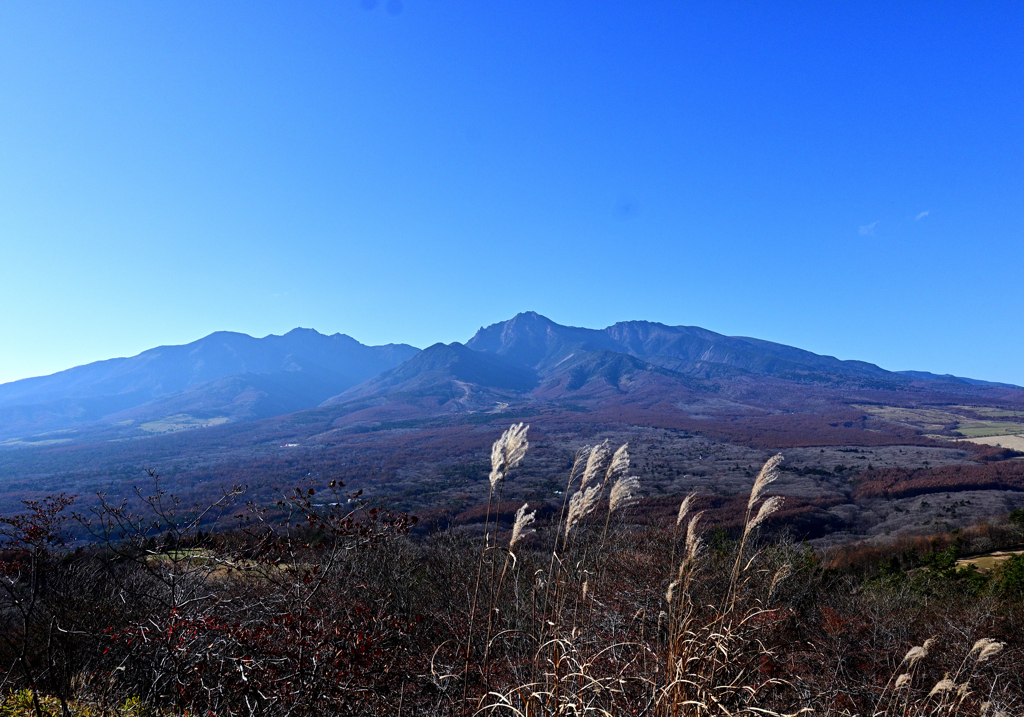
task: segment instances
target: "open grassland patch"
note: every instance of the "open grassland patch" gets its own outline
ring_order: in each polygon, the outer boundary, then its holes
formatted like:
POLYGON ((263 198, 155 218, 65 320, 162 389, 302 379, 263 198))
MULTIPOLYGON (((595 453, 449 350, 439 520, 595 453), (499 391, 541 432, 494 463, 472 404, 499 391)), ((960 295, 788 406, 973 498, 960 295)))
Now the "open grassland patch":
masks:
POLYGON ((983 445, 995 446, 1012 449, 1012 450, 1024 452, 1024 434, 1013 435, 1008 434, 1004 435, 979 437, 966 439, 971 442, 983 445))
POLYGON ((956 431, 964 436, 973 438, 1017 434, 1024 432, 1024 425, 1018 422, 1000 421, 975 421, 967 420, 958 424, 956 431))
POLYGON ((1024 433, 1024 424, 1020 421, 1024 414, 1020 412, 986 407, 954 406, 953 410, 934 408, 913 408, 879 405, 856 405, 854 407, 885 421, 919 429, 933 438, 945 438, 958 435, 969 438, 1010 435, 1024 433))
POLYGON ((883 420, 919 428, 930 431, 940 430, 946 426, 957 423, 963 419, 962 415, 945 410, 930 408, 910 408, 880 405, 854 405, 853 407, 883 420))
POLYGON ((953 408, 958 410, 972 413, 986 417, 993 418, 1015 418, 1024 419, 1024 412, 1004 409, 980 406, 954 406, 953 408))
POLYGON ((222 425, 229 421, 228 417, 198 418, 185 414, 181 414, 141 424, 140 429, 149 433, 168 433, 222 425))
POLYGON ((1024 554, 1024 550, 1017 550, 1013 551, 998 551, 983 555, 975 556, 958 560, 956 564, 960 567, 965 567, 972 565, 982 572, 991 572, 1002 563, 1014 555, 1019 555, 1024 554))

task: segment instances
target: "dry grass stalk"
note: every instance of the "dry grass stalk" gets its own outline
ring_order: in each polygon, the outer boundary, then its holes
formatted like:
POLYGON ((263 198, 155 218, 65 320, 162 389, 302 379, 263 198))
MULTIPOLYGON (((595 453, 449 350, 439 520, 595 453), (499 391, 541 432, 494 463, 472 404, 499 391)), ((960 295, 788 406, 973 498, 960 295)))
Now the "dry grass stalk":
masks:
POLYGON ((567 538, 574 527, 595 510, 600 500, 601 485, 593 485, 586 488, 582 488, 571 497, 569 504, 569 510, 565 525, 565 534, 567 538))
POLYGON ((931 697, 955 690, 958 685, 946 676, 943 679, 936 683, 927 696, 931 697))
POLYGON ((676 526, 680 526, 690 511, 691 505, 696 493, 691 493, 684 498, 685 499, 681 502, 676 522, 676 526))
POLYGON ((760 508, 754 519, 748 522, 744 531, 745 535, 749 533, 782 507, 784 500, 781 496, 772 496, 762 503, 760 508))
POLYGON ((510 471, 518 465, 524 457, 529 445, 526 436, 529 426, 520 423, 510 426, 492 446, 491 461, 492 468, 489 478, 492 491, 496 489, 500 481, 504 479, 510 471))
MULTIPOLYGON (((526 437, 529 427, 521 422, 510 426, 492 445, 491 458, 491 471, 489 477, 489 492, 484 525, 485 542, 481 549, 478 560, 477 571, 469 617, 469 625, 466 644, 462 702, 464 706, 468 697, 469 671, 472 651, 472 642, 485 554, 488 548, 491 507, 495 491, 499 490, 499 512, 500 510, 501 492, 509 472, 519 464, 525 456, 529 445, 526 437)), ((485 645, 485 653, 484 668, 486 669, 486 651, 489 645, 493 611, 493 589, 492 591, 492 605, 488 612, 488 636, 485 645)), ((490 579, 493 588, 494 578, 494 565, 492 561, 490 579)), ((502 578, 507 567, 507 560, 502 572, 502 578)))
POLYGON ((609 514, 626 508, 634 504, 639 501, 639 497, 636 493, 639 489, 639 478, 635 476, 620 478, 616 481, 611 490, 610 497, 609 514))
POLYGON ((687 527, 686 544, 687 557, 691 561, 695 560, 702 546, 702 540, 698 535, 697 526, 703 514, 703 510, 694 515, 691 519, 687 527))
POLYGON ((529 527, 535 521, 536 511, 526 513, 529 504, 525 503, 517 510, 509 545, 510 548, 531 533, 535 533, 534 529, 529 527))
POLYGON ((783 456, 781 453, 773 456, 765 463, 756 479, 749 498, 747 507, 748 511, 752 509, 756 502, 761 498, 766 487, 777 480, 780 474, 779 467, 783 460, 783 456))
POLYGON ((590 451, 585 470, 581 481, 580 490, 584 489, 597 478, 597 476, 601 473, 608 458, 609 453, 608 440, 605 441, 592 447, 590 451))

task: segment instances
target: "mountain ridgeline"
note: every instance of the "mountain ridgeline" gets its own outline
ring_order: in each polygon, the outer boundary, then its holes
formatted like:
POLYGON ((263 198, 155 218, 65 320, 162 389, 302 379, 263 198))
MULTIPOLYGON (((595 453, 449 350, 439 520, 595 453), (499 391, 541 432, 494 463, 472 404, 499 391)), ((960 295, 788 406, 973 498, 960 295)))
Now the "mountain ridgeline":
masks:
POLYGON ((403 364, 326 401, 324 405, 362 409, 369 405, 400 401, 447 411, 481 410, 525 400, 535 402, 566 401, 599 403, 604 399, 627 396, 648 398, 718 393, 724 384, 753 386, 810 384, 838 389, 871 388, 900 391, 917 385, 956 391, 977 386, 997 386, 988 382, 917 372, 892 372, 862 361, 846 361, 759 339, 725 336, 698 327, 672 326, 643 321, 621 322, 601 330, 564 326, 531 311, 481 329, 465 344, 433 345, 403 364))
POLYGON ((42 377, 31 378, 0 385, 0 440, 33 433, 62 431, 95 424, 141 425, 174 416, 186 416, 195 421, 237 422, 264 418, 314 407, 328 398, 397 365, 418 353, 416 348, 402 344, 367 346, 344 334, 324 335, 310 329, 295 329, 282 336, 255 338, 241 333, 217 332, 189 344, 154 348, 133 357, 100 361, 42 377))
POLYGON ((676 399, 720 393, 723 385, 748 387, 813 385, 845 389, 870 388, 897 391, 918 387, 955 393, 1005 385, 920 372, 892 372, 862 361, 846 361, 759 339, 725 336, 698 327, 672 326, 643 321, 620 322, 601 330, 564 326, 531 311, 481 329, 466 343, 436 344, 422 351, 407 345, 367 346, 344 334, 326 336, 310 329, 296 329, 284 335, 259 338, 221 331, 189 344, 154 348, 133 357, 96 362, 50 375, 0 385, 0 441, 21 444, 23 438, 66 440, 77 431, 115 430, 119 434, 145 435, 215 424, 245 422, 321 407, 347 415, 382 406, 401 404, 417 415, 502 410, 512 404, 600 404, 614 398, 676 399))

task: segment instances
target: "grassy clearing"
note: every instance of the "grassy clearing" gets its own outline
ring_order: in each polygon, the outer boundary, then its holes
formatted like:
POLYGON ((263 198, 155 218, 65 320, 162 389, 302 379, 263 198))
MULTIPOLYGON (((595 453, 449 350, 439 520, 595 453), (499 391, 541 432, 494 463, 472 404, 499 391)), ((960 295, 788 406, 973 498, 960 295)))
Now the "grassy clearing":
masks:
POLYGON ((54 439, 30 440, 20 439, 9 439, 0 443, 0 445, 7 446, 31 446, 35 447, 59 444, 72 441, 72 438, 54 439))
POLYGON ((940 430, 944 427, 965 420, 962 415, 939 409, 915 409, 891 406, 867 405, 854 405, 853 407, 866 413, 885 420, 931 431, 940 430))
MULTIPOLYGON (((137 698, 131 698, 118 705, 106 705, 73 699, 66 702, 67 714, 73 717, 149 717, 158 713, 148 708, 137 698)), ((31 690, 24 689, 0 695, 0 717, 38 717, 37 707, 31 690)), ((46 715, 61 715, 63 711, 59 698, 48 695, 37 695, 39 709, 46 715)))
POLYGON ((956 430, 964 436, 973 438, 993 436, 1012 435, 1024 432, 1024 427, 1021 423, 1004 421, 974 421, 966 420, 959 423, 956 430))
POLYGON ((1024 418, 1024 412, 1000 409, 988 407, 956 406, 953 408, 992 418, 1024 418))
POLYGON ((999 551, 983 555, 957 560, 957 567, 966 567, 973 564, 977 569, 983 572, 991 572, 1007 559, 1014 555, 1024 554, 1024 550, 1018 550, 1014 551, 999 551))
POLYGON ((936 438, 948 437, 950 428, 968 439, 996 436, 1014 435, 1024 433, 1024 425, 1018 421, 1024 414, 1020 412, 984 407, 956 406, 954 411, 926 408, 916 409, 890 406, 856 405, 858 409, 884 420, 920 429, 936 438), (988 420, 979 420, 973 416, 985 416, 988 420), (936 435, 943 431, 947 431, 946 436, 936 435))
POLYGON ((965 439, 975 443, 985 445, 998 446, 1024 452, 1024 435, 1002 435, 998 436, 993 436, 965 439))
POLYGON ((228 417, 198 418, 185 414, 180 414, 162 419, 141 424, 139 429, 151 433, 165 433, 182 431, 221 425, 229 421, 228 417))

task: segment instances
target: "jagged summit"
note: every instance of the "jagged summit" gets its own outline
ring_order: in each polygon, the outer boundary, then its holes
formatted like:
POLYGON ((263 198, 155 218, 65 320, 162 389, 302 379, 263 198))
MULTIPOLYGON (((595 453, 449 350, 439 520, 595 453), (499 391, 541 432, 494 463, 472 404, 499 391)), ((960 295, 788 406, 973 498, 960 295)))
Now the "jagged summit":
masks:
POLYGON ((497 323, 482 329, 465 344, 471 349, 498 354, 523 365, 542 370, 553 367, 573 353, 580 351, 616 350, 617 346, 602 331, 560 325, 535 312, 520 313, 508 321, 497 323))

